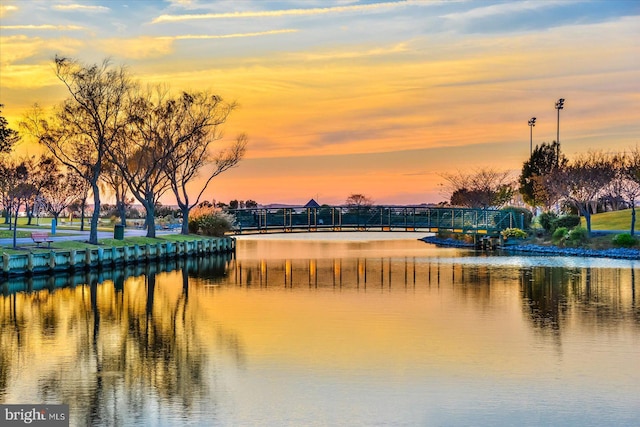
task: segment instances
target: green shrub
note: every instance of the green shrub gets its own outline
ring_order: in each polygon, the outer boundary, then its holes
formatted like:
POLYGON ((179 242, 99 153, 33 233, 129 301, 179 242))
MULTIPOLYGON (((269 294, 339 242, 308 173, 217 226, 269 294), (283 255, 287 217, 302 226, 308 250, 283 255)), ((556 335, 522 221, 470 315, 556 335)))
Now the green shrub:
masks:
POLYGON ((558 217, 552 221, 552 225, 554 228, 565 227, 571 229, 580 225, 581 221, 580 217, 577 215, 567 214, 569 215, 565 215, 558 217))
POLYGON ((613 243, 615 246, 622 247, 632 247, 639 244, 638 239, 628 233, 622 233, 624 234, 619 234, 613 237, 613 243))
POLYGON ((552 235, 552 241, 555 243, 564 243, 565 240, 568 233, 568 229, 564 227, 560 227, 556 229, 555 230, 552 235))
POLYGON ((518 228, 507 228, 501 232, 502 235, 504 239, 513 238, 524 239, 528 237, 527 233, 524 231, 518 228))
POLYGON ((552 233, 555 229, 553 226, 553 222, 556 218, 557 220, 557 216, 554 212, 548 211, 550 212, 545 212, 539 215, 539 216, 538 220, 542 228, 547 232, 552 233))
POLYGON ((451 231, 442 229, 439 229, 436 234, 437 237, 442 239, 453 238, 453 234, 451 231))
POLYGON ((453 232, 449 230, 437 230, 436 237, 443 239, 450 239, 468 243, 473 243, 473 236, 468 234, 458 233, 453 232))
POLYGON ((190 218, 188 224, 188 228, 189 232, 193 234, 197 234, 200 228, 199 218, 190 218))
POLYGON ((228 213, 221 211, 216 211, 216 212, 205 214, 197 218, 199 233, 209 236, 221 237, 225 235, 225 233, 232 230, 235 224, 235 217, 228 213))
POLYGON ((533 215, 531 211, 525 208, 509 206, 502 209, 503 211, 507 211, 512 213, 515 221, 515 225, 519 227, 522 226, 525 231, 531 228, 531 224, 533 217, 533 215), (521 224, 521 219, 524 214, 524 224, 521 224))
POLYGON ((189 216, 188 227, 190 233, 197 234, 201 234, 209 236, 222 237, 227 232, 232 230, 235 225, 235 217, 228 213, 215 208, 211 206, 198 206, 192 210, 189 216))
POLYGON ((566 242, 571 246, 580 246, 586 243, 589 239, 589 235, 587 229, 583 227, 575 227, 568 232, 566 238, 566 242))

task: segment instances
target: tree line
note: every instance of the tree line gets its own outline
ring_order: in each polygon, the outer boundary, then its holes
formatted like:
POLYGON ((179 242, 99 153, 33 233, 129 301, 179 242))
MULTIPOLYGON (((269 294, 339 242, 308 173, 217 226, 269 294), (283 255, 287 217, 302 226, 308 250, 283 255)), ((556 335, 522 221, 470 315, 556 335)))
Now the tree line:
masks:
POLYGON ((570 161, 562 153, 559 145, 556 141, 536 146, 530 157, 523 165, 519 176, 515 182, 509 172, 500 172, 493 169, 480 169, 470 173, 452 173, 442 175, 446 182, 442 187, 449 196, 449 204, 476 208, 503 207, 513 201, 515 197, 520 196, 523 202, 534 209, 539 208, 547 212, 558 206, 563 211, 573 210, 585 218, 587 232, 591 233, 591 216, 597 209, 598 205, 603 205, 612 210, 631 208, 630 235, 635 234, 636 211, 635 206, 640 197, 640 148, 636 147, 621 153, 607 153, 600 151, 590 151, 580 154, 570 161))
MULTIPOLYGON (((213 147, 222 137, 221 128, 237 105, 207 91, 183 91, 175 95, 167 85, 145 85, 135 80, 129 70, 105 60, 98 64, 84 64, 72 58, 56 56, 53 62, 56 76, 67 89, 68 97, 47 114, 36 104, 20 124, 22 130, 36 139, 47 151, 35 167, 28 167, 28 159, 14 160, 2 155, 2 191, 8 195, 2 206, 17 216, 18 210, 40 197, 49 201, 53 198, 42 191, 46 189, 57 196, 75 191, 76 196, 93 194, 93 208, 90 225, 89 242, 95 244, 103 190, 112 191, 123 226, 126 216, 126 208, 132 197, 144 207, 147 237, 155 237, 155 209, 164 193, 171 192, 175 198, 183 218, 182 233, 188 234, 189 211, 201 202, 203 194, 213 178, 238 164, 246 152, 247 138, 245 134, 238 135, 231 146, 213 151, 213 147), (50 170, 42 169, 44 160, 52 165, 50 170), (38 178, 48 183, 39 187, 35 183, 38 178), (194 181, 197 177, 202 178, 198 187, 194 181)), ((3 139, 0 148, 8 152, 20 136, 12 129, 3 139)), ((55 206, 70 205, 71 195, 55 206)), ((46 209, 56 216, 55 210, 46 209)))

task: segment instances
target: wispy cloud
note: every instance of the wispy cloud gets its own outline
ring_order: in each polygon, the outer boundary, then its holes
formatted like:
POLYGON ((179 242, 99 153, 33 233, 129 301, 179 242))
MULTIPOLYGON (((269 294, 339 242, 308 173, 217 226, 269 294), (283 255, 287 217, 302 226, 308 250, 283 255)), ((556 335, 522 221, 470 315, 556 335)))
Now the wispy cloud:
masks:
POLYGON ((155 39, 162 40, 185 40, 212 39, 227 39, 231 38, 254 37, 260 36, 281 34, 298 32, 300 30, 294 29, 283 29, 281 30, 274 30, 259 32, 239 33, 219 35, 187 35, 169 36, 165 36, 155 37, 155 39))
POLYGON ((87 29, 83 26, 71 25, 59 25, 43 24, 41 25, 10 25, 0 26, 0 29, 7 30, 45 30, 68 31, 74 31, 87 29))
POLYGON ((483 6, 464 11, 444 15, 443 17, 449 19, 458 21, 465 20, 470 20, 522 12, 545 8, 554 7, 559 5, 566 4, 566 1, 555 1, 550 0, 546 1, 526 1, 505 3, 501 3, 488 6, 483 6))
POLYGON ((53 9, 65 11, 73 11, 94 12, 106 12, 111 10, 107 7, 103 6, 88 5, 78 4, 66 4, 62 5, 53 5, 53 9))
POLYGON ((173 22, 193 20, 214 19, 251 18, 293 16, 302 16, 317 15, 337 13, 375 11, 377 10, 394 8, 404 6, 411 4, 425 4, 425 2, 401 1, 403 2, 389 2, 361 5, 353 5, 319 8, 297 9, 287 9, 264 11, 251 11, 220 13, 191 14, 179 15, 161 15, 153 20, 152 23, 173 22))
POLYGON ((0 5, 0 17, 5 17, 8 13, 17 11, 18 9, 16 6, 12 5, 0 5))

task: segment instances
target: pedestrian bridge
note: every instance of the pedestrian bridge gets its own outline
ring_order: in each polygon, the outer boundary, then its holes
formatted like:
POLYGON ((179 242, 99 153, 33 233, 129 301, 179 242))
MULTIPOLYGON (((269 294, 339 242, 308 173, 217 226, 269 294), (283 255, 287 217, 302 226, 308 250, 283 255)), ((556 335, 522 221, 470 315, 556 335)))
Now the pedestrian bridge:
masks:
POLYGON ((359 207, 327 206, 307 207, 255 208, 238 209, 229 211, 236 219, 236 234, 285 232, 352 231, 413 231, 436 232, 443 230, 459 233, 496 235, 505 228, 522 227, 522 218, 516 218, 512 211, 489 209, 454 208, 416 206, 379 206, 359 207))

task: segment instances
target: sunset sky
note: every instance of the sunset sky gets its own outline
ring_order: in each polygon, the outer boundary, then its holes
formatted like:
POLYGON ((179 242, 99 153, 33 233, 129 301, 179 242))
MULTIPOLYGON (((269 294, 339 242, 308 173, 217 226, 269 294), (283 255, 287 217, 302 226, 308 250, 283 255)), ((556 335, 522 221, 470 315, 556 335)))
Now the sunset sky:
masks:
MULTIPOLYGON (((243 131, 249 136, 248 154, 238 167, 217 178, 205 195, 208 200, 252 199, 260 203, 304 204, 311 198, 327 204, 341 204, 352 193, 363 193, 379 204, 416 204, 442 201, 442 174, 488 167, 517 173, 529 155, 529 117, 538 117, 533 133, 534 144, 556 140, 557 111, 553 108, 558 97, 567 99, 560 115, 560 143, 569 159, 586 150, 623 151, 640 144, 640 1, 472 1, 310 0, 270 1, 138 0, 120 1, 0 0, 0 102, 11 127, 15 129, 26 110, 36 102, 49 109, 68 95, 53 73, 52 58, 57 54, 73 57, 90 64, 110 57, 115 65, 124 64, 141 82, 167 82, 173 90, 208 89, 240 105, 225 124, 223 145, 243 131)), ((21 154, 37 150, 25 140, 17 149, 21 154)))

